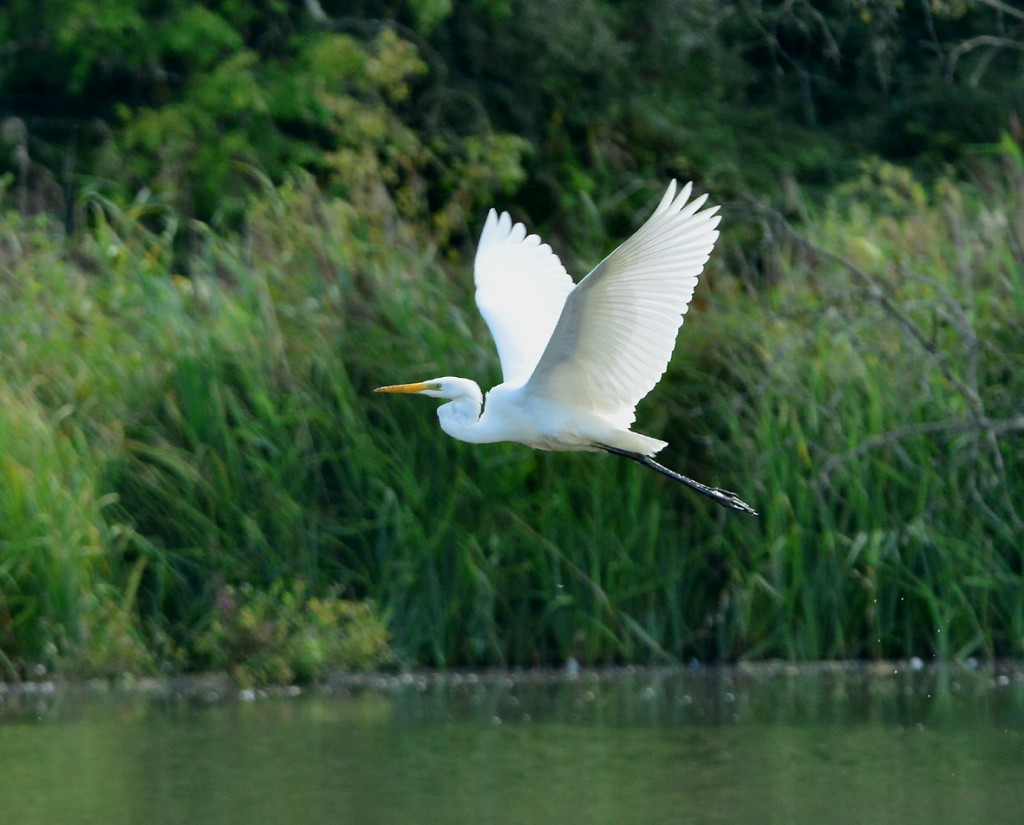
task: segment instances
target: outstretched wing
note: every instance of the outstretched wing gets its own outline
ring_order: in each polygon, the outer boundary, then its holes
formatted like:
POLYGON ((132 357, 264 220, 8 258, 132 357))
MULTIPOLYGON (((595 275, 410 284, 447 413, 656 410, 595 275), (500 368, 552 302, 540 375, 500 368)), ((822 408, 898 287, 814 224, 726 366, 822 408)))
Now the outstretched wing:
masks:
POLYGON ((497 214, 492 208, 488 214, 475 258, 476 302, 493 336, 498 352, 505 382, 518 384, 526 381, 532 373, 558 322, 567 296, 573 289, 574 283, 553 251, 535 235, 527 235, 525 227, 519 223, 513 224, 508 213, 497 214))
POLYGON ((717 206, 699 211, 707 196, 701 196, 687 204, 693 185, 688 183, 678 194, 673 180, 655 212, 640 229, 599 264, 570 294, 552 336, 527 384, 525 390, 597 413, 617 425, 627 427, 633 422, 635 406, 657 384, 668 365, 683 318, 698 280, 718 236, 717 206))

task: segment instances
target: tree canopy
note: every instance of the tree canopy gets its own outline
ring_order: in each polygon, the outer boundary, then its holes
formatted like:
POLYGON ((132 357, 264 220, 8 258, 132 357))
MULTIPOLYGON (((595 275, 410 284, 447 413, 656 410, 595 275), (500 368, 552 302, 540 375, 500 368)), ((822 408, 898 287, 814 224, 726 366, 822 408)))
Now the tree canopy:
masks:
POLYGON ((5 121, 0 167, 24 182, 42 208, 59 210, 84 185, 118 198, 157 197, 203 219, 234 216, 261 175, 275 182, 299 167, 315 174, 327 188, 426 222, 442 239, 462 227, 466 211, 490 203, 495 191, 521 188, 520 201, 541 221, 635 177, 696 174, 720 191, 768 192, 787 176, 809 184, 839 181, 867 154, 933 165, 958 160, 976 144, 994 141, 1019 110, 1024 96, 1024 13, 998 0, 830 0, 824 3, 716 0, 553 0, 403 0, 259 0, 107 0, 11 1, 0 14, 0 114, 5 121))

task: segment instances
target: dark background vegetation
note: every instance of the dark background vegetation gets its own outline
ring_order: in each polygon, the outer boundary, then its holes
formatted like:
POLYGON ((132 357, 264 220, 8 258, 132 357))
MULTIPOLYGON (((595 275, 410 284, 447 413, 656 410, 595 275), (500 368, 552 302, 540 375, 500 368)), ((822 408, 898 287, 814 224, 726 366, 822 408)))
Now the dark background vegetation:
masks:
POLYGON ((1024 641, 1022 401, 1024 10, 1000 0, 834 0, 827 2, 412 0, 402 2, 114 0, 10 1, 0 11, 0 319, 0 661, 8 674, 228 667, 243 681, 315 679, 332 666, 529 664, 690 659, 1020 655, 1024 641), (470 255, 486 209, 498 204, 542 231, 578 275, 641 222, 668 177, 692 179, 726 209, 723 235, 663 386, 640 410, 639 428, 672 442, 665 461, 750 499, 763 515, 747 522, 601 456, 542 456, 511 445, 471 449, 442 438, 429 405, 368 397, 371 386, 451 372, 494 381, 497 361, 471 300, 470 255))
MULTIPOLYGON (((495 189, 517 186, 535 221, 568 220, 583 198, 621 190, 625 182, 696 172, 725 196, 773 191, 785 175, 806 184, 833 185, 851 173, 864 155, 876 155, 934 172, 1005 131, 1024 94, 1019 36, 1024 12, 1001 2, 842 0, 827 3, 682 0, 650 2, 362 2, 208 2, 120 0, 36 3, 14 0, 0 19, 0 87, 10 143, 24 146, 38 181, 36 196, 78 195, 86 184, 111 195, 148 189, 192 218, 236 218, 252 185, 250 164, 278 183, 295 168, 307 169, 332 191, 345 195, 375 174, 385 174, 391 189, 419 186, 402 206, 419 221, 456 199, 465 210, 490 203, 495 189)), ((15 174, 22 163, 8 154, 3 163, 15 174)))

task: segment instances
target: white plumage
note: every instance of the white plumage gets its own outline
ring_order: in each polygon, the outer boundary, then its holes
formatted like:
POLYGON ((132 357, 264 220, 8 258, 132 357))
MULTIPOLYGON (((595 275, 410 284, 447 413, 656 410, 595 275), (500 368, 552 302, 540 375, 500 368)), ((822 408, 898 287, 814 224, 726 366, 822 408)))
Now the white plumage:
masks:
POLYGON ((678 333, 699 277, 718 237, 718 207, 702 209, 707 195, 690 200, 691 183, 678 192, 673 180, 651 218, 576 285, 550 247, 504 213, 488 212, 475 259, 476 301, 497 345, 504 380, 483 398, 476 382, 450 376, 416 383, 381 387, 376 391, 416 393, 449 400, 437 410, 441 426, 452 437, 475 443, 513 441, 548 450, 604 450, 626 456, 688 485, 732 509, 755 512, 732 493, 700 484, 660 465, 651 459, 666 443, 631 430, 637 403, 655 387, 667 368, 678 333))

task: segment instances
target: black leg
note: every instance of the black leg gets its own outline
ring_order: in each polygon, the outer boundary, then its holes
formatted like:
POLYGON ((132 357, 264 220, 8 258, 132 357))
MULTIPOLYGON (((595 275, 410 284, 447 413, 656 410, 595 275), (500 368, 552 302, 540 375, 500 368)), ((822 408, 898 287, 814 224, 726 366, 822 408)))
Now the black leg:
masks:
POLYGON ((757 515, 756 511, 739 498, 736 494, 730 491, 708 486, 680 474, 664 466, 647 456, 608 446, 602 444, 597 446, 610 453, 622 456, 655 470, 660 473, 691 488, 715 501, 722 506, 740 512, 757 515))

